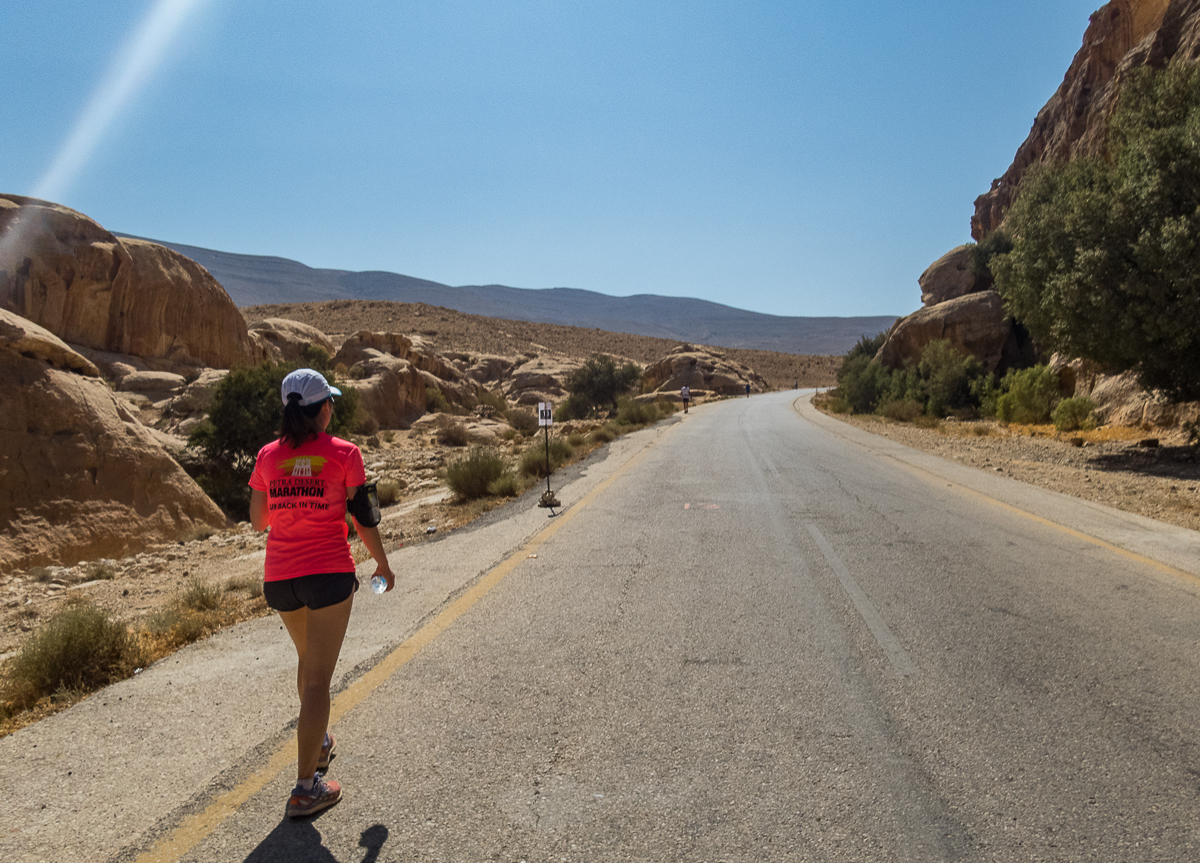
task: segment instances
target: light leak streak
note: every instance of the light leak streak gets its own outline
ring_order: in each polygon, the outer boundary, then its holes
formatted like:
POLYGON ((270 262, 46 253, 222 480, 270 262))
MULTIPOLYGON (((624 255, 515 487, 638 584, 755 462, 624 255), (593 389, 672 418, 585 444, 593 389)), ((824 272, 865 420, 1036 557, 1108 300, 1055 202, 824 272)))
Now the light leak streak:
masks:
POLYGON ((107 131, 137 94, 153 77, 168 50, 191 13, 207 0, 156 0, 134 35, 115 59, 107 75, 100 83, 66 141, 59 149, 51 165, 36 185, 33 196, 54 201, 67 190, 84 168, 107 131))

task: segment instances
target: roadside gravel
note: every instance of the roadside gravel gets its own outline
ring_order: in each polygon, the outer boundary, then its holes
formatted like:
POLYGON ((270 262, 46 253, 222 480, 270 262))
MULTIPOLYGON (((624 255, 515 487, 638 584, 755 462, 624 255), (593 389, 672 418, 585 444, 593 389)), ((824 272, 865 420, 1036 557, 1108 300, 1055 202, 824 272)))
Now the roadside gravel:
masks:
POLYGON ((980 469, 1002 473, 1020 481, 1200 532, 1200 467, 1197 448, 1187 446, 1185 438, 1177 432, 1136 428, 1106 427, 1090 432, 1058 433, 1053 426, 1004 425, 990 420, 956 422, 948 420, 928 428, 877 417, 829 414, 835 418, 896 442, 980 469))

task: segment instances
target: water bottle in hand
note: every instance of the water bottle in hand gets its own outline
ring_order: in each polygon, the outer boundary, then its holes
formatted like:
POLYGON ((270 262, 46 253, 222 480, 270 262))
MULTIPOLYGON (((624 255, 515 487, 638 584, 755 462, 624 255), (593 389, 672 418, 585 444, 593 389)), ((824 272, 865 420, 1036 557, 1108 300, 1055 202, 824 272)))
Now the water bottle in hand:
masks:
POLYGON ((387 589, 387 579, 380 575, 374 575, 370 580, 370 586, 373 593, 378 594, 384 593, 387 589))

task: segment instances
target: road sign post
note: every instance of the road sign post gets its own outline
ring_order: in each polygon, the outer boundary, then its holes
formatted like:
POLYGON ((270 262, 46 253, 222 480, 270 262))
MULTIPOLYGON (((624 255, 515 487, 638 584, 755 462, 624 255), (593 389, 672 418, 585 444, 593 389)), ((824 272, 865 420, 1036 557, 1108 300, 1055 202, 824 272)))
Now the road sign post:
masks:
POLYGON ((548 402, 538 403, 538 425, 544 428, 545 441, 546 475, 547 487, 538 505, 550 509, 553 516, 553 508, 561 505, 554 496, 550 484, 550 477, 551 469, 549 449, 549 428, 553 423, 553 404, 548 402))

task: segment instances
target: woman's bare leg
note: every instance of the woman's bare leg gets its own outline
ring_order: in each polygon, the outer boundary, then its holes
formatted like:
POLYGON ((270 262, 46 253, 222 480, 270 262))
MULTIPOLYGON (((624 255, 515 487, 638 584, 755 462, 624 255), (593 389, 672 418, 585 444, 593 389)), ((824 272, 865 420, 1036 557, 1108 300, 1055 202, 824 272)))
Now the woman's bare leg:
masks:
POLYGON ((306 780, 314 775, 327 728, 330 709, 330 686, 350 616, 353 599, 353 594, 341 603, 316 610, 305 608, 279 614, 295 645, 298 657, 297 685, 300 702, 300 710, 297 730, 298 780, 306 780))

